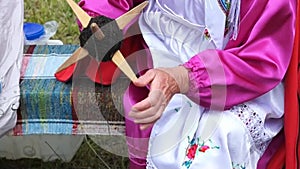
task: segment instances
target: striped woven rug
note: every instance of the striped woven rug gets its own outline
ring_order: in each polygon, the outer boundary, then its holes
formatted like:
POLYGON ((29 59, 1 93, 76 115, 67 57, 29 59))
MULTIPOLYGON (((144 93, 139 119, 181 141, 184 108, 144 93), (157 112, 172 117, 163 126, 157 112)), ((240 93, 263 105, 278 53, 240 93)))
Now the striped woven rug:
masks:
POLYGON ((101 135, 122 135, 124 132, 124 121, 122 105, 122 96, 129 82, 127 78, 119 78, 117 82, 111 86, 102 86, 91 81, 86 77, 74 78, 72 82, 64 83, 60 82, 55 79, 54 74, 55 70, 79 47, 76 45, 53 45, 49 46, 25 46, 24 51, 24 56, 21 73, 20 88, 21 88, 20 105, 18 112, 18 119, 17 124, 13 131, 13 135, 48 134, 78 134, 101 135))

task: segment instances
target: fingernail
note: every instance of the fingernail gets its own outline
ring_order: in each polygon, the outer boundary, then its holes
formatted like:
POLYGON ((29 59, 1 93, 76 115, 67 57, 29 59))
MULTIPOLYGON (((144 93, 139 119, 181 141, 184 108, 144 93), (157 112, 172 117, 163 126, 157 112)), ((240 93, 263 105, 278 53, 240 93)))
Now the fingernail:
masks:
POLYGON ((145 130, 146 128, 146 126, 144 125, 140 125, 140 130, 145 130))
POLYGON ((139 111, 135 108, 133 106, 131 109, 131 112, 135 112, 135 113, 139 111))

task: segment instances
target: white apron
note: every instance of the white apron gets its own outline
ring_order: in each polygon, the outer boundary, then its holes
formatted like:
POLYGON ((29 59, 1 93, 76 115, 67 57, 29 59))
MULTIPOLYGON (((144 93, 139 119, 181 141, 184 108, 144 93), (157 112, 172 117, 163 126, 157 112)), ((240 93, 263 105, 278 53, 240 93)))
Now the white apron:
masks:
MULTIPOLYGON (((255 169, 258 160, 266 148, 272 137, 276 135, 282 127, 283 103, 283 87, 280 83, 276 88, 264 95, 252 101, 237 106, 227 111, 215 111, 206 109, 196 104, 182 94, 176 94, 171 100, 161 118, 154 124, 150 138, 147 159, 147 168, 152 169, 201 169, 241 169, 245 168, 250 169, 255 169)), ((224 10, 226 6, 225 2, 216 0, 196 0, 192 1, 184 0, 150 0, 149 5, 140 18, 139 22, 143 36, 152 54, 154 67, 170 67, 179 65, 187 61, 196 54, 207 49, 223 49, 229 38, 236 35, 236 30, 232 30, 231 35, 224 37, 224 33, 226 16, 224 10)), ((239 12, 239 1, 232 0, 232 11, 239 12)), ((220 76, 226 81, 224 72, 220 71, 220 76)), ((222 64, 215 61, 217 66, 222 64)))

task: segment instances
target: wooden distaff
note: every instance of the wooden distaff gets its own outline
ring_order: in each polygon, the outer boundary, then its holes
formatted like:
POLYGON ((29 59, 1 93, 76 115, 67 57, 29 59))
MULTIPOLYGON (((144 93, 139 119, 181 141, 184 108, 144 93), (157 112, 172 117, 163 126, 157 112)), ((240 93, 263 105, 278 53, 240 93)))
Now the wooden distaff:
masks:
POLYGON ((88 25, 91 19, 91 17, 80 7, 72 0, 66 0, 79 20, 84 28, 86 28, 88 25))
MULTIPOLYGON (((143 8, 147 6, 149 1, 145 1, 121 16, 116 19, 116 22, 118 26, 121 30, 133 19, 137 16, 139 15, 143 8)), ((132 81, 136 80, 137 78, 135 74, 128 64, 120 51, 119 50, 113 55, 112 60, 128 78, 132 81)), ((71 65, 77 62, 85 57, 89 54, 87 50, 83 48, 80 47, 69 58, 57 69, 56 73, 61 71, 65 69, 71 65)), ((91 19, 91 17, 81 8, 72 0, 67 0, 67 1, 69 5, 72 9, 83 26, 85 28, 87 27, 91 19)), ((97 24, 91 24, 91 29, 93 33, 97 33, 95 35, 98 40, 101 40, 104 36, 103 32, 101 30, 98 26, 97 24)))

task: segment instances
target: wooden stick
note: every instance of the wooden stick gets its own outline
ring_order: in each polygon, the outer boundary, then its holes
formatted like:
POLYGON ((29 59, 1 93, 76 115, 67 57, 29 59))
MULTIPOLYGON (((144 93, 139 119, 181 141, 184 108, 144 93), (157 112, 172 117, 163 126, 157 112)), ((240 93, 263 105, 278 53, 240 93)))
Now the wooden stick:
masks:
POLYGON ((144 1, 144 2, 140 4, 124 14, 119 17, 115 19, 120 29, 124 29, 125 26, 129 24, 129 22, 133 20, 136 16, 138 16, 143 9, 148 5, 148 1, 144 1))
MULTIPOLYGON (((126 13, 116 19, 117 25, 118 25, 120 29, 124 29, 125 26, 137 16, 139 15, 143 8, 144 8, 148 5, 148 1, 144 1, 144 2, 140 4, 126 13)), ((137 78, 135 74, 128 63, 127 62, 120 51, 118 50, 114 55, 112 59, 112 60, 128 78, 132 81, 136 80, 137 78)))
POLYGON ((94 35, 95 33, 95 37, 99 40, 102 40, 105 36, 101 29, 99 27, 96 23, 92 23, 90 27, 91 27, 91 30, 94 35))
POLYGON ((74 12, 84 28, 86 28, 88 25, 91 19, 91 17, 80 7, 79 7, 77 3, 76 3, 72 0, 66 0, 71 8, 72 8, 73 12, 74 12))
POLYGON ((132 81, 136 80, 137 78, 135 74, 125 59, 120 51, 118 50, 114 55, 112 59, 112 60, 128 78, 132 81))
POLYGON ((72 56, 69 57, 56 71, 56 73, 61 71, 61 70, 65 69, 71 65, 78 62, 80 60, 87 56, 89 54, 88 51, 83 48, 79 47, 72 55, 72 56))
MULTIPOLYGON (((148 5, 148 1, 144 1, 144 2, 140 4, 126 13, 116 19, 117 25, 118 25, 120 29, 124 29, 125 26, 137 16, 139 15, 139 14, 142 10, 144 8, 148 5)), ((119 50, 114 54, 112 60, 131 81, 133 81, 137 79, 137 77, 119 50)), ((91 19, 91 17, 87 14, 72 0, 67 0, 67 1, 74 12, 83 26, 84 27, 86 28, 89 23, 91 19)), ((83 48, 79 48, 79 49, 75 51, 71 57, 65 62, 59 68, 56 72, 58 72, 77 62, 78 61, 88 55, 88 51, 87 51, 83 48)), ((101 39, 105 36, 96 23, 96 27, 95 25, 91 26, 93 33, 99 32, 98 36, 96 33, 95 37, 101 39)))

